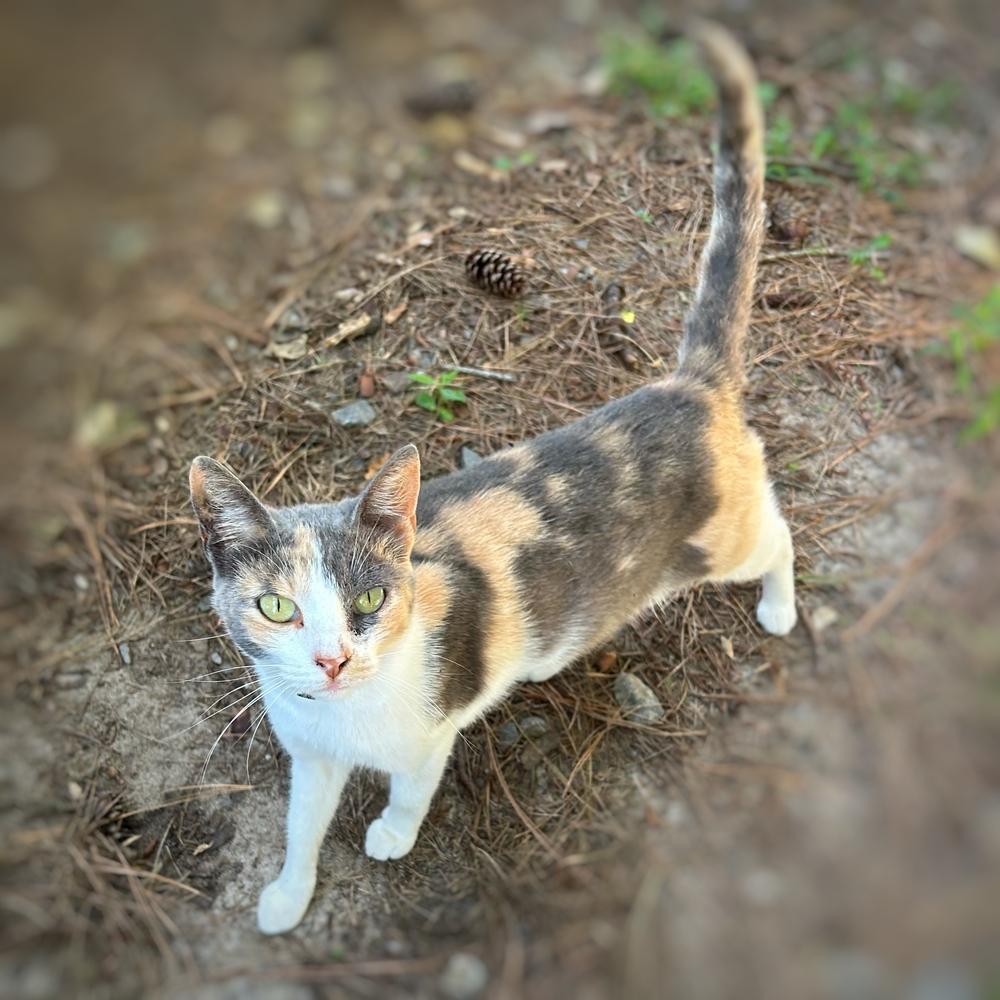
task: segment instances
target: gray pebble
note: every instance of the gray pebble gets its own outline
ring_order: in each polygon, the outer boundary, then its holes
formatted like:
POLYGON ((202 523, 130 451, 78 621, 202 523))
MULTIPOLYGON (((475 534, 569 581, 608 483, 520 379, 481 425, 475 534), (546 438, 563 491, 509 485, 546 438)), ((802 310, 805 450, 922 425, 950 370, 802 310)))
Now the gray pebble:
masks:
POLYGON ((506 749, 515 745, 519 740, 521 735, 517 724, 514 720, 509 720, 497 728, 496 733, 498 743, 501 748, 506 749))
POLYGON ((665 711, 654 692, 639 678, 631 674, 619 673, 615 680, 613 689, 615 698, 623 711, 623 715, 629 720, 643 724, 650 724, 664 717, 665 711))
POLYGON ((463 469, 469 469, 483 461, 483 457, 471 447, 463 446, 460 452, 460 464, 463 469))
POLYGON ((474 955, 466 952, 456 952, 450 956, 441 978, 441 988, 444 993, 455 1000, 463 1000, 477 995, 485 988, 489 979, 488 969, 481 959, 474 955))
POLYGON ((210 657, 212 663, 219 666, 223 663, 223 659, 221 655, 218 651, 213 651, 210 657))
POLYGON ((126 666, 130 666, 132 661, 130 648, 128 642, 123 642, 118 645, 118 651, 122 664, 126 666))
POLYGON ((530 738, 537 738, 543 735, 548 731, 549 725, 546 719, 537 715, 529 715, 521 718, 519 722, 519 728, 524 735, 530 738))
POLYGON ((73 690, 82 687, 86 682, 88 674, 81 672, 58 673, 52 680, 56 688, 62 690, 73 690))
POLYGON ((358 399, 334 411, 332 415, 334 421, 344 427, 358 427, 367 426, 377 418, 377 412, 367 400, 358 399))
POLYGON ((391 394, 401 394, 414 387, 414 383, 410 380, 408 371, 392 371, 381 374, 381 381, 391 394))

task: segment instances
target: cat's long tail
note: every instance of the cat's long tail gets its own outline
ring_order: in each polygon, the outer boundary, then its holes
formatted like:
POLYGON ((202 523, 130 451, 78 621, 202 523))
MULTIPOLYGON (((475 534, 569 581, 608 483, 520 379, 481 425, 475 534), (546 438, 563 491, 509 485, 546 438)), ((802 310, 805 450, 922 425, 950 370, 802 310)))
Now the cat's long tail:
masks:
POLYGON ((685 320, 680 350, 680 371, 716 382, 741 383, 745 366, 743 346, 748 326, 764 220, 763 190, 764 172, 763 112, 757 91, 757 76, 747 52, 733 36, 715 24, 698 21, 689 28, 716 83, 719 94, 718 149, 714 171, 714 207, 708 241, 702 256, 696 298, 685 320))

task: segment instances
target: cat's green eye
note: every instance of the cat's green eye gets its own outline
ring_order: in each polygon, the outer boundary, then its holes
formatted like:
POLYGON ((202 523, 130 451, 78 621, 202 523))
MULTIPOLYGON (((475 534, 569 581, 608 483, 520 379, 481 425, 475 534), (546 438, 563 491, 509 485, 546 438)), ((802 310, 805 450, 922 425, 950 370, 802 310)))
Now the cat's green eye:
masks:
POLYGON ((274 623, 286 623, 292 620, 298 613, 298 609, 295 603, 289 598, 276 594, 266 594, 258 599, 258 606, 263 615, 274 623))
POLYGON ((381 587, 376 587, 365 591, 359 595, 354 599, 353 606, 356 611, 362 614, 371 614, 377 611, 383 605, 385 598, 385 590, 381 587))

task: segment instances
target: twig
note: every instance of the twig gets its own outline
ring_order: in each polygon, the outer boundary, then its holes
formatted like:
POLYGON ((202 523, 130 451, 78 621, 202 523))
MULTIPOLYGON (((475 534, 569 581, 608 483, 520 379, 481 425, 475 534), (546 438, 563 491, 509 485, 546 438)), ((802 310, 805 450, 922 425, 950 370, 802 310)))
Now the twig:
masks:
POLYGON ((463 365, 452 365, 452 369, 461 373, 478 377, 505 382, 517 382, 519 377, 515 374, 506 372, 495 371, 463 365))

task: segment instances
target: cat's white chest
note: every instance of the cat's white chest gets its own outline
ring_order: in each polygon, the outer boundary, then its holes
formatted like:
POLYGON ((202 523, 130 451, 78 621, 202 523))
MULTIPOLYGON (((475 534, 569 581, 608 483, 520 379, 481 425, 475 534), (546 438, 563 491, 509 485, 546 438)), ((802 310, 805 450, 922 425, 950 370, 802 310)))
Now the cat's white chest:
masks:
POLYGON ((268 717, 283 746, 293 755, 318 756, 339 760, 354 766, 364 766, 391 773, 407 769, 426 743, 433 727, 431 721, 420 715, 417 707, 366 698, 359 692, 357 696, 327 702, 306 700, 290 694, 277 698, 268 704, 268 717))

